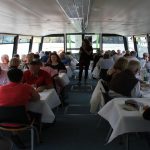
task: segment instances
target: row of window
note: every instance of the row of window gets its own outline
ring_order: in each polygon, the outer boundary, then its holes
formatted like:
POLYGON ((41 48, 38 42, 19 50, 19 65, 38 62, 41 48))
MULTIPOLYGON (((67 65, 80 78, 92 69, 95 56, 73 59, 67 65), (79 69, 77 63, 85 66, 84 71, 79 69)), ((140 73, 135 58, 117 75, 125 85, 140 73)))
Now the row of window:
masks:
MULTIPOLYGON (((67 34, 66 36, 62 35, 56 35, 45 37, 44 37, 41 51, 54 51, 59 52, 64 51, 64 50, 66 46, 66 51, 68 51, 72 53, 78 53, 82 42, 83 35, 81 34, 67 34), (65 39, 64 37, 66 37, 66 40, 65 39), (65 40, 66 41, 66 45, 65 42, 65 40)), ((102 36, 99 34, 85 34, 84 37, 90 40, 95 53, 97 49, 110 50, 116 50, 120 49, 121 51, 125 50, 123 38, 122 36, 102 36)), ((32 40, 32 47, 31 51, 34 53, 39 52, 39 47, 41 43, 42 39, 42 37, 33 37, 33 40, 31 36, 19 36, 18 41, 17 52, 20 56, 29 52, 29 48, 32 40)), ((3 54, 8 54, 11 59, 13 51, 14 43, 14 39, 17 35, 5 35, 1 34, 0 37, 0 56, 3 54)), ((144 52, 148 52, 147 40, 146 36, 135 36, 137 44, 138 54, 140 58, 144 52)), ((133 37, 129 37, 127 38, 129 50, 134 50, 133 37)))

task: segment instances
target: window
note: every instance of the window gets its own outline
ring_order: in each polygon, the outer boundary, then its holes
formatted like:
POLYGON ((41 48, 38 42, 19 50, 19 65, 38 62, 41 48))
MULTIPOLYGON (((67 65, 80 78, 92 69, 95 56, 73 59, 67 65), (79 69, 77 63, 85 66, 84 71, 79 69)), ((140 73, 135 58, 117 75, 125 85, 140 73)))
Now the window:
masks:
POLYGON ((41 37, 33 37, 32 51, 34 53, 39 52, 39 48, 41 41, 41 37))
POLYGON ((10 35, 4 34, 0 34, 0 58, 3 54, 7 54, 9 57, 10 60, 12 57, 14 43, 14 39, 16 35, 10 35))
POLYGON ((80 46, 81 48, 82 42, 82 35, 81 34, 79 35, 72 35, 68 34, 67 37, 67 51, 70 50, 74 50, 74 53, 78 53, 79 51, 80 46))
POLYGON ((91 43, 93 49, 93 53, 96 53, 96 49, 99 49, 100 47, 100 35, 98 34, 85 34, 85 38, 89 40, 91 43))
POLYGON ((130 51, 134 51, 135 49, 134 48, 134 44, 133 37, 127 37, 128 43, 129 52, 130 51))
POLYGON ((52 51, 50 52, 56 51, 57 53, 61 53, 59 52, 64 51, 64 36, 57 36, 55 37, 44 37, 43 45, 42 50, 43 51, 52 51))
POLYGON ((9 57, 10 60, 12 58, 13 48, 14 44, 0 44, 0 58, 3 54, 7 54, 9 57))
POLYGON ((143 53, 148 53, 148 47, 146 34, 144 37, 144 35, 142 36, 135 36, 137 45, 138 57, 143 57, 143 53))
POLYGON ((119 50, 124 51, 124 46, 123 37, 121 36, 104 36, 102 37, 103 41, 103 50, 106 50, 104 51, 109 50, 119 50))
POLYGON ((24 54, 28 54, 29 50, 30 40, 31 40, 31 36, 19 36, 19 40, 18 45, 17 54, 21 55, 20 56, 24 54))

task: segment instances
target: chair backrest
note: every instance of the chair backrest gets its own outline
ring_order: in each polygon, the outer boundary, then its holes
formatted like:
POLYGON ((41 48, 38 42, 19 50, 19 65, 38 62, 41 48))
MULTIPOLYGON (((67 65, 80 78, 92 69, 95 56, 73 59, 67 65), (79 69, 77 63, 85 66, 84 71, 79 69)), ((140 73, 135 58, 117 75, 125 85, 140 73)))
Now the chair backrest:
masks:
POLYGON ((108 69, 101 69, 100 72, 100 79, 102 79, 106 81, 108 80, 108 76, 107 73, 108 69))
POLYGON ((26 110, 25 106, 0 106, 0 123, 16 123, 25 124, 29 124, 29 120, 26 110))
POLYGON ((103 79, 100 79, 99 82, 101 91, 104 93, 106 93, 105 87, 104 86, 104 85, 103 81, 104 83, 103 79))
POLYGON ((107 84, 106 86, 104 82, 106 82, 102 80, 102 79, 98 80, 100 81, 100 89, 102 93, 105 103, 105 104, 112 99, 109 95, 108 93, 109 89, 108 90, 107 84))

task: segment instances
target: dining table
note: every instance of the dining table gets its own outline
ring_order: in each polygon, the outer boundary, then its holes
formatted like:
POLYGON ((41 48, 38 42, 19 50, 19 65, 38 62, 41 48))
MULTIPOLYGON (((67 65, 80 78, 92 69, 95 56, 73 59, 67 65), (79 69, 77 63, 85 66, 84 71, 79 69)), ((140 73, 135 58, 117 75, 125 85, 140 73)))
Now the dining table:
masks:
POLYGON ((52 110, 53 108, 58 107, 61 103, 61 102, 58 95, 57 94, 54 88, 50 89, 47 89, 42 92, 38 93, 40 94, 40 99, 41 100, 37 101, 32 102, 34 101, 29 102, 28 107, 27 107, 29 111, 35 112, 36 113, 40 113, 41 115, 41 122, 44 123, 51 123, 55 120, 55 116, 52 110))

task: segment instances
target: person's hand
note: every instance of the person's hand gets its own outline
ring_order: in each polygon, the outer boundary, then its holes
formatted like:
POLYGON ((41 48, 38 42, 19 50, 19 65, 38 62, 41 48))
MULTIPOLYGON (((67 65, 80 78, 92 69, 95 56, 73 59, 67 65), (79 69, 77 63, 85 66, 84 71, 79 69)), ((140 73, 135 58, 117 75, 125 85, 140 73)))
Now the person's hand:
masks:
POLYGON ((37 92, 41 92, 44 91, 45 88, 41 86, 42 87, 38 87, 36 90, 37 92))
POLYGON ((143 107, 143 110, 145 110, 149 108, 150 108, 150 106, 147 105, 143 107))

